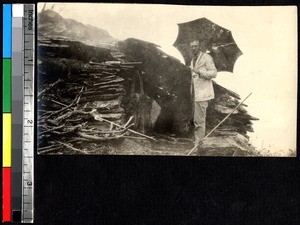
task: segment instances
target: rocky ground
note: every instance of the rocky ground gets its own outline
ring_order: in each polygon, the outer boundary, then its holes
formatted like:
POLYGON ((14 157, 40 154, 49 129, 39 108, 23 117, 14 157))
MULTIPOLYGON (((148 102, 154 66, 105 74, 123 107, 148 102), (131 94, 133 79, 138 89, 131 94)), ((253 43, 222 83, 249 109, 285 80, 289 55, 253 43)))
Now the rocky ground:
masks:
MULTIPOLYGON (((156 136, 156 141, 146 139, 133 136, 126 136, 123 138, 118 140, 102 142, 103 143, 95 143, 84 144, 84 146, 76 146, 76 148, 81 149, 85 154, 106 155, 158 155, 163 156, 163 155, 186 156, 193 147, 194 145, 193 141, 190 139, 156 136)), ((250 145, 248 139, 237 133, 232 133, 225 136, 214 136, 206 138, 198 149, 191 154, 193 156, 219 156, 224 157, 239 156, 243 157, 248 156, 261 156, 261 154, 256 151, 254 147, 250 145)), ((59 150, 47 153, 50 154, 81 154, 70 149, 62 148, 59 150)))

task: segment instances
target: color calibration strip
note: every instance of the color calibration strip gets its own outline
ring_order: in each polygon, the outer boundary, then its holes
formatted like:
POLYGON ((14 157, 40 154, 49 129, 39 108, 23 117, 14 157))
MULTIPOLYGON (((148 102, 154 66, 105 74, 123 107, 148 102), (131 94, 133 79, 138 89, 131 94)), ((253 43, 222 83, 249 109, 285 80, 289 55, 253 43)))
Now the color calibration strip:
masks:
POLYGON ((33 223, 33 166, 34 144, 34 44, 34 32, 35 6, 31 4, 4 4, 3 7, 3 135, 2 192, 2 222, 12 222, 33 223))
POLYGON ((12 4, 4 4, 3 7, 3 57, 2 61, 3 69, 3 88, 2 86, 3 94, 3 145, 2 147, 3 151, 2 160, 3 158, 2 167, 2 222, 11 222, 11 161, 12 143, 11 138, 12 134, 11 130, 12 124, 12 113, 11 102, 12 94, 11 90, 12 86, 11 81, 11 69, 12 65, 11 58, 12 46, 11 42, 12 32, 12 4))

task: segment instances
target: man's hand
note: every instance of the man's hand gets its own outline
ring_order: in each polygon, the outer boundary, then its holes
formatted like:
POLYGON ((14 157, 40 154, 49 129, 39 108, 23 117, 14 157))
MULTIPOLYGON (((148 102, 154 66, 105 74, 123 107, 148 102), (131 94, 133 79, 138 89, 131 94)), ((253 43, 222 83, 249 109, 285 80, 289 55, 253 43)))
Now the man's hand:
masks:
POLYGON ((200 75, 193 69, 190 70, 193 72, 192 78, 193 77, 194 78, 200 75))
POLYGON ((198 73, 200 78, 208 79, 206 76, 206 74, 204 70, 201 71, 200 69, 198 73))
MULTIPOLYGON (((206 77, 204 72, 199 70, 196 71, 195 69, 192 69, 192 73, 193 72, 199 76, 199 78, 202 78, 207 79, 207 77, 206 77)), ((192 76, 195 77, 197 76, 192 76)))
POLYGON ((192 70, 193 74, 194 73, 193 77, 196 78, 194 77, 204 78, 205 79, 206 78, 203 73, 198 70, 199 71, 197 71, 193 69, 192 70))

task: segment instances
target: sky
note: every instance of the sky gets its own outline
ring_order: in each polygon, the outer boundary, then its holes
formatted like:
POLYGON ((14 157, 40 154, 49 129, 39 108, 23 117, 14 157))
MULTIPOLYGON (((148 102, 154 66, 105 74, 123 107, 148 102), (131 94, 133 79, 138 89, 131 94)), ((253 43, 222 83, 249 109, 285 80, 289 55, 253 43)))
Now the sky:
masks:
MULTIPOLYGON (((178 24, 204 17, 231 31, 235 41, 243 53, 236 62, 233 73, 219 72, 215 81, 219 84, 239 94, 242 99, 252 92, 251 96, 245 101, 249 114, 261 120, 253 122, 254 133, 249 133, 251 143, 260 150, 265 149, 270 150, 269 154, 277 156, 287 156, 290 150, 296 150, 297 98, 297 8, 292 6, 245 7, 229 6, 187 6, 144 4, 113 4, 93 3, 89 4, 83 3, 56 3, 53 9, 65 18, 72 18, 82 23, 91 25, 106 30, 114 37, 121 40, 132 37, 155 43, 159 45, 163 51, 177 58, 183 62, 183 58, 179 52, 173 45, 178 33, 178 24)), ((52 7, 51 3, 47 3, 46 9, 52 7)), ((43 3, 39 3, 39 10, 43 7, 43 3)))

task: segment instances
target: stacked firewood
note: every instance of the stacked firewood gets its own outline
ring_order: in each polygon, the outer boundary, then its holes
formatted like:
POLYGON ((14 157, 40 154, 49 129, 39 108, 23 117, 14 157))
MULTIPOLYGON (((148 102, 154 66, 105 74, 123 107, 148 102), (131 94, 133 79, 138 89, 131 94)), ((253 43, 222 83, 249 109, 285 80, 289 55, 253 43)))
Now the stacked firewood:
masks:
MULTIPOLYGON (((129 128, 134 126, 133 116, 127 116, 129 108, 124 109, 123 101, 130 99, 130 95, 127 81, 120 76, 135 73, 135 65, 140 64, 136 62, 107 61, 99 63, 94 62, 84 63, 80 60, 54 57, 48 58, 41 57, 38 69, 39 74, 38 87, 38 134, 39 153, 46 153, 54 152, 59 153, 59 151, 72 153, 89 154, 88 150, 83 151, 83 146, 90 142, 103 142, 111 140, 122 139, 127 132, 149 137, 135 131, 129 128)), ((58 51, 52 51, 58 54, 60 46, 56 45, 58 51)))
POLYGON ((247 132, 253 132, 252 124, 253 125, 252 121, 259 119, 249 115, 246 109, 247 105, 243 103, 234 111, 233 111, 239 103, 241 99, 239 95, 225 88, 215 82, 213 83, 215 94, 215 99, 211 101, 208 109, 207 116, 207 128, 208 132, 220 123, 229 113, 233 112, 228 119, 224 121, 212 135, 228 135, 233 132, 239 133, 248 138, 247 132))

